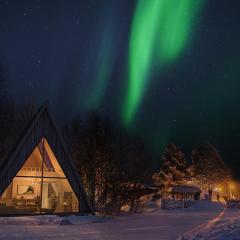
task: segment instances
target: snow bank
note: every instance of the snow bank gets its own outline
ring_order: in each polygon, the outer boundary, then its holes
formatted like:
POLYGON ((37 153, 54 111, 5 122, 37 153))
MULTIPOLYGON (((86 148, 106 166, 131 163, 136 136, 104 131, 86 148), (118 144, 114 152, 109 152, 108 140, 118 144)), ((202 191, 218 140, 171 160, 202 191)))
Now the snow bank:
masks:
POLYGON ((206 200, 198 200, 200 201, 195 201, 193 205, 191 207, 184 209, 184 211, 193 212, 198 212, 213 211, 211 212, 215 211, 219 211, 223 210, 224 206, 225 208, 224 204, 217 202, 210 202, 206 200))
POLYGON ((147 213, 148 212, 162 211, 173 212, 192 212, 196 213, 209 212, 220 212, 224 209, 225 205, 221 203, 217 202, 210 202, 206 200, 204 200, 194 201, 192 205, 186 208, 180 208, 164 210, 162 208, 162 204, 160 199, 153 201, 150 200, 145 202, 144 205, 143 212, 147 213))
POLYGON ((210 227, 203 227, 191 233, 186 234, 183 236, 178 238, 178 240, 203 240, 212 239, 225 240, 229 240, 240 239, 239 235, 240 233, 240 219, 238 218, 227 218, 223 220, 219 220, 217 223, 210 227))
POLYGON ((240 214, 239 210, 235 211, 230 211, 225 209, 215 218, 210 221, 206 224, 200 226, 186 233, 178 238, 178 240, 207 240, 211 239, 226 240, 235 240, 240 239, 240 218, 239 214, 240 214), (229 213, 231 217, 228 216, 229 213), (236 216, 231 216, 231 215, 235 215, 236 216))
POLYGON ((82 216, 74 215, 70 215, 70 216, 62 218, 60 224, 63 225, 64 225, 65 222, 67 222, 72 225, 77 225, 81 224, 97 222, 101 222, 105 221, 109 219, 108 217, 94 216, 82 216))
POLYGON ((103 217, 91 216, 83 216, 73 215, 62 217, 55 215, 44 215, 42 216, 34 216, 14 217, 0 217, 0 225, 77 225, 84 224, 92 222, 101 222, 106 220, 107 219, 103 217))
POLYGON ((144 204, 142 211, 144 213, 148 213, 157 211, 161 209, 161 201, 162 200, 158 199, 154 201, 150 200, 146 201, 144 204))

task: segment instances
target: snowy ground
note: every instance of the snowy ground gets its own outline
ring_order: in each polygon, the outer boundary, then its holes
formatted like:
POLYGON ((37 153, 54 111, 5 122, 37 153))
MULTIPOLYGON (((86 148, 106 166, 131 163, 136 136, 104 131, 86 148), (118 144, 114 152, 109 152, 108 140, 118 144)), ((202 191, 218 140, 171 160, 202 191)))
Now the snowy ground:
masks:
POLYGON ((240 238, 240 210, 238 209, 225 209, 225 210, 221 212, 218 216, 207 223, 199 226, 194 229, 191 230, 179 237, 178 240, 211 240, 215 239, 220 240, 239 240, 240 238))
MULTIPOLYGON (((77 239, 92 240, 98 239, 99 240, 137 240, 145 239, 143 240, 179 239, 235 239, 233 238, 195 238, 198 233, 202 230, 201 237, 205 233, 209 233, 208 227, 215 230, 215 226, 221 223, 225 226, 229 226, 227 231, 231 232, 232 227, 236 227, 240 234, 240 220, 233 220, 234 217, 237 218, 237 212, 231 209, 224 211, 223 206, 219 204, 211 204, 204 201, 200 201, 194 206, 188 209, 182 210, 174 210, 168 211, 158 210, 153 205, 149 212, 142 214, 136 214, 114 218, 114 219, 109 218, 83 217, 70 217, 62 218, 50 216, 40 217, 31 217, 19 218, 12 220, 3 220, 7 218, 0 218, 0 239, 36 239, 40 240, 45 239, 59 240, 64 239, 73 240, 77 239), (231 227, 225 222, 231 219, 231 227)), ((214 234, 217 232, 214 230, 214 234)))

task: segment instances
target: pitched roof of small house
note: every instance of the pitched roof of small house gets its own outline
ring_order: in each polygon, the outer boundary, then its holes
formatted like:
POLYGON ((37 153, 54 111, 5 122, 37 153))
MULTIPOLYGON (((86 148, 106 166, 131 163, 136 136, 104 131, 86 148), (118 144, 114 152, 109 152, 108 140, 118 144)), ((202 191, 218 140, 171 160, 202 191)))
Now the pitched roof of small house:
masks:
POLYGON ((80 212, 93 213, 92 205, 89 202, 81 182, 80 176, 77 172, 72 159, 61 134, 57 127, 55 122, 50 112, 48 103, 46 103, 41 106, 20 136, 11 150, 3 160, 0 169, 0 196, 2 194, 11 182, 23 165, 28 157, 39 143, 42 138, 46 138, 57 159, 59 164, 61 167, 73 190, 80 202, 80 212))
POLYGON ((196 187, 197 186, 188 185, 184 185, 178 184, 180 185, 171 185, 171 192, 176 193, 194 193, 201 192, 200 188, 196 187))

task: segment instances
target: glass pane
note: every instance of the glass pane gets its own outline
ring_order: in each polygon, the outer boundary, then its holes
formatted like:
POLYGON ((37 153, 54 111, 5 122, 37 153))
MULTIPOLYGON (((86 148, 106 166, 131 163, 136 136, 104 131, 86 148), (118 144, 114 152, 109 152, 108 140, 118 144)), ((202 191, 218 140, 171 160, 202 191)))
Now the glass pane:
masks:
POLYGON ((41 141, 28 158, 21 169, 0 198, 0 214, 22 214, 45 213, 55 213, 74 212, 78 212, 79 208, 79 202, 63 172, 57 160, 46 139, 42 139, 41 141), (42 159, 44 160, 42 165, 42 159), (41 170, 43 165, 43 171, 41 170))
POLYGON ((17 176, 30 176, 28 177, 42 176, 42 154, 41 156, 39 145, 38 145, 31 154, 26 161, 21 169, 17 174, 17 176))
MULTIPOLYGON (((0 198, 0 214, 27 214, 40 213, 41 193, 41 186, 42 180, 41 178, 15 177, 11 183, 5 191, 0 198)), ((44 178, 42 188, 42 200, 41 213, 55 213, 78 212, 79 208, 79 202, 69 183, 67 179, 62 179, 44 178)))
POLYGON ((55 156, 51 148, 46 139, 44 139, 44 143, 42 145, 41 149, 44 149, 44 164, 43 170, 44 170, 43 176, 46 177, 64 178, 66 178, 66 177, 55 156), (44 144, 44 148, 43 147, 44 144))
POLYGON ((69 183, 67 179, 60 179, 44 178, 43 186, 42 199, 42 212, 60 213, 69 212, 78 212, 79 208, 79 202, 69 183))
POLYGON ((21 169, 17 174, 17 176, 32 177, 37 177, 35 176, 41 177, 42 175, 42 167, 43 165, 43 173, 44 177, 57 177, 66 178, 64 173, 57 160, 53 152, 46 139, 42 139, 41 141, 28 158, 21 169), (44 159, 44 163, 42 164, 42 163, 43 158, 44 159))
POLYGON ((0 198, 0 214, 29 214, 38 213, 40 212, 40 208, 41 182, 41 178, 18 177, 15 177, 11 183, 5 191, 0 198))

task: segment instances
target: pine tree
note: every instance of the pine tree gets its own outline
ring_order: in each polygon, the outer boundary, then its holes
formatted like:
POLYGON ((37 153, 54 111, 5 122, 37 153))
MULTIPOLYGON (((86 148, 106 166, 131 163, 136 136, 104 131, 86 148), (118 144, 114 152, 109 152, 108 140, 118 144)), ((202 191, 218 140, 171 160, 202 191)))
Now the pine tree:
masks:
POLYGON ((187 166, 184 154, 182 152, 175 144, 169 144, 165 149, 163 154, 162 155, 163 165, 159 173, 154 174, 153 178, 156 185, 165 190, 172 184, 175 183, 179 183, 185 180, 188 175, 187 166))

